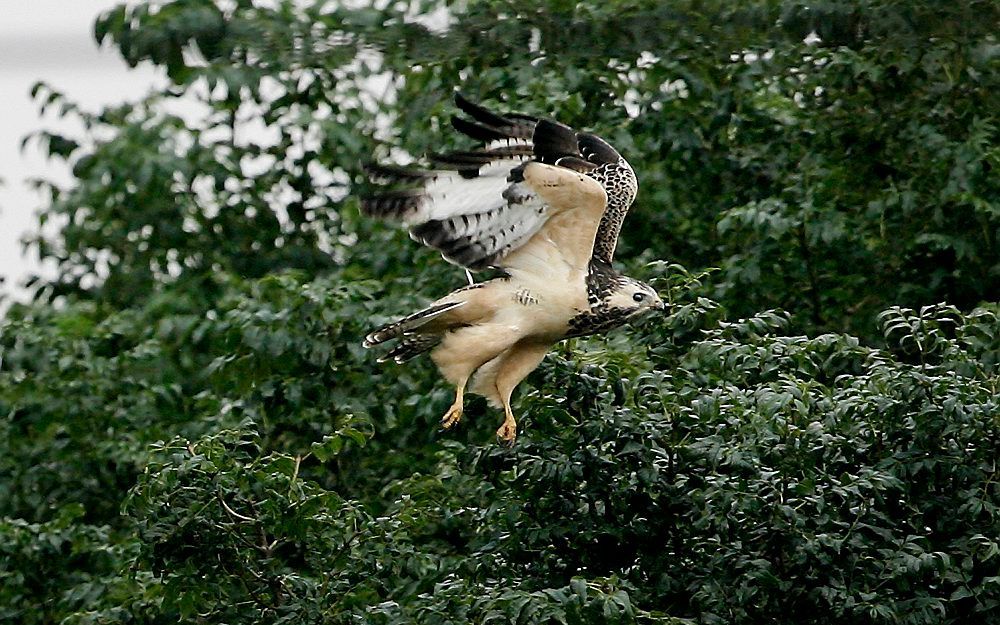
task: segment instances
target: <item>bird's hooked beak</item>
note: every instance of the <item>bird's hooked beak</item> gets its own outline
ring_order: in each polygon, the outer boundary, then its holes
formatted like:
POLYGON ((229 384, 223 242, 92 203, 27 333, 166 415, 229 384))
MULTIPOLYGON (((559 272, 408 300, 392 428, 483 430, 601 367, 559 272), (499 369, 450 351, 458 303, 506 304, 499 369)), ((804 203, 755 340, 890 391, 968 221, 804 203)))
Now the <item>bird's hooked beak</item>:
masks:
POLYGON ((666 309, 666 305, 664 301, 656 290, 651 288, 652 293, 655 300, 655 302, 651 308, 658 311, 662 312, 666 309))

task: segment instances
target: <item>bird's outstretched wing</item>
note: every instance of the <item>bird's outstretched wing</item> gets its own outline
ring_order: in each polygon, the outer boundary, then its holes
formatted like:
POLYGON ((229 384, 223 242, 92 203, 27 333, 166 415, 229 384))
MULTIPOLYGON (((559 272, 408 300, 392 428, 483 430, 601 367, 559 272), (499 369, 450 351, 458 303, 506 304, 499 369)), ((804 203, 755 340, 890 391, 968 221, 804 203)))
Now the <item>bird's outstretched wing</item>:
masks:
POLYGON ((456 104, 469 118, 452 117, 453 128, 483 143, 480 149, 431 156, 432 168, 422 169, 375 165, 367 169, 374 180, 386 185, 377 193, 362 200, 362 210, 366 215, 403 222, 415 240, 439 250, 447 260, 476 271, 490 267, 533 270, 539 265, 560 260, 577 268, 585 267, 592 257, 610 264, 622 222, 636 192, 636 179, 630 166, 609 144, 593 134, 578 132, 560 123, 519 114, 498 115, 457 95, 456 104))

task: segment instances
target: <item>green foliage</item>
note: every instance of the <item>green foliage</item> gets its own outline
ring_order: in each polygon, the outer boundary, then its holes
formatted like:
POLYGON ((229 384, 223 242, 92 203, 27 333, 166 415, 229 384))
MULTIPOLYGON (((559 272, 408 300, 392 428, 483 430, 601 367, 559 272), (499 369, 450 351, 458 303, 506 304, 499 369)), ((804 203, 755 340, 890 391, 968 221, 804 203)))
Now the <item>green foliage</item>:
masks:
POLYGON ((186 420, 145 423, 141 410, 96 410, 85 420, 54 416, 93 393, 95 369, 119 385, 135 374, 109 373, 96 353, 123 319, 114 315, 95 327, 68 310, 45 324, 7 321, 4 348, 5 469, 4 604, 21 607, 39 593, 51 596, 51 613, 84 622, 112 622, 127 614, 145 622, 208 621, 509 622, 752 622, 811 612, 821 622, 965 622, 996 609, 996 488, 998 315, 995 307, 964 315, 951 307, 889 310, 882 318, 887 347, 873 350, 846 336, 788 336, 786 314, 766 313, 738 322, 719 322, 716 305, 675 292, 675 312, 625 335, 575 342, 575 356, 551 356, 520 403, 525 431, 513 452, 488 443, 494 425, 474 406, 470 431, 416 444, 413 437, 432 431, 435 405, 404 414, 405 425, 360 409, 404 410, 407 403, 435 403, 403 372, 378 373, 358 354, 328 355, 357 343, 332 340, 324 331, 362 332, 352 317, 370 303, 371 286, 283 276, 238 290, 199 321, 154 304, 140 314, 163 316, 155 326, 132 317, 134 337, 119 337, 120 360, 134 367, 141 353, 162 353, 161 368, 148 367, 143 379, 154 397, 187 367, 207 374, 184 382, 186 420), (63 393, 13 382, 45 375, 27 370, 27 348, 58 328, 63 340, 77 340, 78 353, 62 355, 63 393), (364 393, 378 386, 381 403, 364 393))
POLYGON ((0 623, 128 623, 941 623, 1000 622, 1000 518, 996 460, 1000 446, 1000 335, 997 176, 998 8, 993 2, 765 2, 445 3, 425 1, 386 6, 175 0, 109 10, 93 30, 129 63, 164 67, 171 86, 136 103, 97 112, 84 112, 48 85, 34 89, 40 104, 84 122, 83 136, 36 135, 51 156, 71 164, 74 180, 65 189, 37 180, 52 195, 41 222, 59 225, 33 244, 60 268, 56 279, 39 282, 35 303, 13 306, 0 324, 0 623), (450 92, 457 87, 486 102, 595 129, 628 154, 643 185, 620 248, 621 262, 662 290, 669 312, 605 337, 572 340, 554 349, 515 401, 523 433, 512 451, 493 445, 497 414, 473 399, 457 432, 434 430, 450 395, 426 360, 381 368, 359 343, 367 330, 463 283, 465 278, 396 232, 359 219, 352 190, 365 190, 359 165, 372 158, 446 150, 450 92), (202 113, 183 118, 170 111, 178 97, 197 103, 202 113))

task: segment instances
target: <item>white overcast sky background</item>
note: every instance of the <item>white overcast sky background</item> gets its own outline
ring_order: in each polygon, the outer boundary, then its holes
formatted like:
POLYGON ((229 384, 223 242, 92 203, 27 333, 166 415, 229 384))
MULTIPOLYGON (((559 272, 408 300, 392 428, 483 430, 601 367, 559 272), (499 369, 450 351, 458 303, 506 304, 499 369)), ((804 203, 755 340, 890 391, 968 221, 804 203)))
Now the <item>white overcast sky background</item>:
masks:
POLYGON ((25 184, 27 178, 44 177, 64 185, 70 179, 66 168, 56 161, 47 161, 33 144, 22 152, 21 141, 24 136, 41 128, 73 132, 79 128, 61 121, 51 113, 40 119, 37 104, 30 98, 29 91, 34 82, 44 81, 86 110, 95 111, 106 105, 137 99, 165 78, 151 67, 129 68, 113 49, 99 50, 92 36, 93 23, 98 14, 119 4, 119 0, 0 0, 0 181, 0 277, 6 278, 0 290, 20 300, 27 294, 17 286, 28 275, 42 270, 37 258, 23 253, 19 238, 36 227, 35 212, 44 199, 25 184))

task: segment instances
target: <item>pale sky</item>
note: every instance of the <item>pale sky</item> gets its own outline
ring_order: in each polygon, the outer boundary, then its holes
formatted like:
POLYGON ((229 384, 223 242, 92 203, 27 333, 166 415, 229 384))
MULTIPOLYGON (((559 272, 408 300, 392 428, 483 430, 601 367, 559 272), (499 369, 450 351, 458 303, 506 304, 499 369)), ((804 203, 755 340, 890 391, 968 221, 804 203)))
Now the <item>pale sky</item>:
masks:
POLYGON ((6 278, 0 290, 22 300, 26 293, 17 286, 27 275, 40 270, 38 258, 24 256, 19 240, 24 233, 35 229, 35 212, 43 199, 24 183, 25 178, 44 177, 65 184, 69 179, 68 172, 59 162, 47 161, 32 144, 22 153, 20 146, 23 136, 41 128, 71 132, 78 129, 71 124, 62 123, 51 113, 40 119, 38 107, 29 96, 30 86, 41 79, 86 110, 98 110, 106 105, 139 98, 166 78, 149 66, 130 69, 112 49, 98 50, 92 34, 93 22, 98 14, 120 3, 116 0, 0 0, 0 96, 2 103, 0 118, 0 236, 0 277, 6 278))

